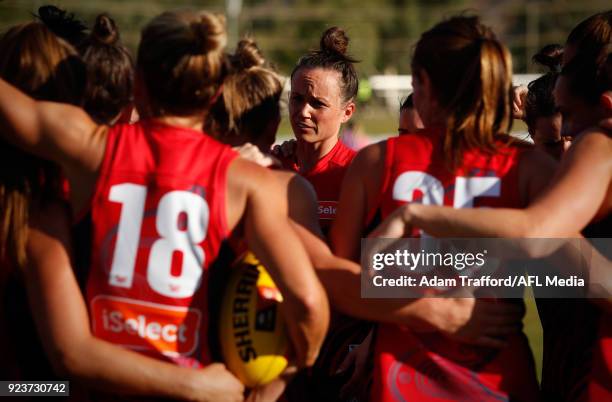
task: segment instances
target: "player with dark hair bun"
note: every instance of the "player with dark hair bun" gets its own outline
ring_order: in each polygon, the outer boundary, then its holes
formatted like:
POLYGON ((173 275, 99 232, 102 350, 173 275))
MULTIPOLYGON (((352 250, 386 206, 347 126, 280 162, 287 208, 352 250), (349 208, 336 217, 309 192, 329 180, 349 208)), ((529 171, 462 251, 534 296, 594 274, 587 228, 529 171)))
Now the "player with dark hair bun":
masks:
POLYGON ((524 119, 527 124, 529 132, 535 144, 554 158, 558 160, 571 143, 561 138, 561 115, 554 104, 553 90, 559 73, 561 69, 561 62, 564 48, 560 45, 547 45, 531 58, 536 63, 546 67, 549 71, 544 75, 529 83, 524 105, 524 119))
POLYGON ((57 36, 69 42, 72 46, 77 47, 81 42, 87 38, 87 26, 73 14, 68 12, 53 5, 46 5, 39 7, 36 17, 42 22, 57 36))
POLYGON ((300 69, 314 69, 319 68, 331 70, 338 72, 341 75, 339 83, 342 100, 347 102, 355 99, 358 89, 358 80, 354 64, 359 62, 348 54, 349 39, 344 30, 338 27, 331 27, 323 33, 318 50, 312 51, 299 59, 291 74, 292 79, 300 69))
MULTIPOLYGON (((347 54, 349 39, 344 30, 338 27, 332 27, 325 31, 322 36, 319 49, 312 51, 301 57, 291 74, 291 89, 289 103, 289 113, 291 125, 296 138, 295 149, 288 153, 289 157, 282 158, 284 167, 299 172, 314 186, 318 199, 320 224, 326 233, 336 213, 339 190, 346 169, 356 153, 339 140, 340 126, 351 118, 355 109, 355 98, 358 88, 358 78, 354 65, 357 61, 347 54)), ((282 155, 277 148, 277 154, 282 155)))
POLYGON ((85 94, 84 108, 96 122, 103 124, 113 124, 123 115, 123 121, 128 121, 132 110, 134 78, 134 69, 132 57, 126 47, 121 43, 119 31, 113 19, 105 13, 97 16, 91 32, 77 47, 87 67, 87 83, 85 94))
POLYGON ((134 79, 134 65, 132 57, 127 48, 121 43, 119 31, 114 20, 106 12, 97 16, 91 32, 87 33, 87 28, 84 23, 75 17, 75 15, 52 5, 47 5, 39 8, 37 17, 52 31, 58 36, 72 44, 79 52, 86 65, 87 75, 83 107, 98 124, 112 124, 116 122, 123 116, 120 122, 128 122, 132 111, 134 79))
MULTIPOLYGON (((229 56, 229 64, 228 73, 223 82, 223 91, 213 104, 205 122, 206 131, 222 142, 232 146, 240 152, 241 156, 265 166, 272 166, 276 161, 267 154, 275 140, 280 118, 280 98, 283 88, 283 83, 280 76, 268 63, 253 39, 247 38, 239 41, 235 52, 229 56)), ((274 169, 273 174, 286 188, 286 195, 288 202, 288 216, 318 238, 323 238, 316 216, 316 196, 312 187, 305 179, 294 172, 274 169)))

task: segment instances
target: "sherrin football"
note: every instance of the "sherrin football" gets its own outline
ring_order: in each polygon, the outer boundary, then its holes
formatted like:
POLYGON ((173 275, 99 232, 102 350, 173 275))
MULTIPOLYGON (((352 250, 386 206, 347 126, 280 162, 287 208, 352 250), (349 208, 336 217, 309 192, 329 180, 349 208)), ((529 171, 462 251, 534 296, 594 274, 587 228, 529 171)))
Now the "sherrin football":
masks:
POLYGON ((283 300, 280 292, 265 269, 252 253, 247 253, 235 263, 223 297, 219 327, 222 352, 226 366, 246 387, 253 387, 268 383, 280 375, 289 363, 286 357, 288 346, 288 340, 279 307, 283 300))

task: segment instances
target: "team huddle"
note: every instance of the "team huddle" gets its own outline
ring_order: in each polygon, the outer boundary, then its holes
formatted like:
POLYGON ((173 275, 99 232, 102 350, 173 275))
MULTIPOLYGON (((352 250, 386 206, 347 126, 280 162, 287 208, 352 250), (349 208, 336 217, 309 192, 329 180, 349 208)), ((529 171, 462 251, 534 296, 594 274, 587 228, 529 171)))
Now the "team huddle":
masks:
MULTIPOLYGON (((370 299, 361 297, 361 238, 399 237, 612 238, 612 10, 596 14, 577 24, 563 45, 547 46, 533 58, 551 70, 525 88, 513 87, 510 51, 478 17, 462 15, 443 20, 421 35, 411 59, 413 93, 400 107, 399 135, 354 151, 339 138, 341 127, 357 113, 358 76, 346 33, 337 26, 323 32, 318 48, 300 57, 290 75, 289 118, 295 139, 273 148, 281 118, 282 78, 264 57, 253 38, 242 38, 234 50, 227 49, 224 17, 204 11, 164 12, 144 26, 135 61, 121 41, 116 24, 108 14, 98 16, 91 30, 73 16, 53 6, 43 6, 35 20, 11 27, 0 40, 0 380, 19 381, 71 380, 70 395, 74 400, 309 401, 612 401, 612 325, 609 293, 590 300, 536 298, 545 341, 540 384, 531 350, 521 324, 526 309, 522 299, 481 298, 477 289, 468 297, 370 299), (249 323, 247 299, 224 299, 225 283, 246 255, 250 262, 237 289, 245 295, 258 291, 265 311, 278 307, 289 345, 283 353, 288 363, 281 375, 266 384, 246 384, 230 369, 221 326, 227 310, 235 313, 228 325, 238 331, 249 323), (534 144, 509 136, 514 117, 525 120, 534 144), (260 262, 271 277, 255 288, 260 262)), ((248 336, 239 331, 239 356, 246 362, 258 356, 248 336)), ((268 330, 275 327, 273 316, 260 314, 255 324, 268 330)))

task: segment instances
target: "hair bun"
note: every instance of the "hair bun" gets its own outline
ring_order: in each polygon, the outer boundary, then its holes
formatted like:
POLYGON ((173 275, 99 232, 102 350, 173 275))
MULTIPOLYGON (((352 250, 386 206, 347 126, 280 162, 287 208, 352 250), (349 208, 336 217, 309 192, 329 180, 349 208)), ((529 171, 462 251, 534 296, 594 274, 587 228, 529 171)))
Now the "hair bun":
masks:
POLYGON ((85 32, 87 29, 85 25, 79 20, 75 18, 74 14, 68 13, 64 10, 52 5, 40 6, 36 17, 50 29, 57 36, 66 40, 73 45, 78 45, 86 36, 85 32))
POLYGON ((241 39, 237 45, 235 53, 233 57, 234 64, 241 68, 246 69, 253 67, 265 65, 266 61, 261 51, 254 40, 250 38, 241 39))
POLYGON ((536 54, 532 57, 532 61, 540 65, 547 67, 551 71, 560 71, 561 66, 561 62, 563 54, 563 46, 556 44, 552 44, 544 47, 536 54))
POLYGON ((191 24, 191 28, 194 35, 194 50, 196 54, 205 54, 212 51, 224 48, 226 44, 225 17, 221 15, 207 13, 203 13, 198 21, 191 24))
POLYGON ((337 53, 341 55, 345 55, 348 49, 349 39, 344 30, 336 26, 334 26, 326 30, 323 34, 320 43, 320 50, 324 52, 328 52, 337 53))
POLYGON ((119 32, 115 23, 113 19, 109 15, 105 14, 101 14, 97 16, 91 35, 92 39, 93 39, 100 43, 105 44, 111 45, 115 43, 119 40, 119 32))
POLYGON ((38 18, 42 21, 47 24, 51 24, 61 22, 72 19, 66 12, 65 10, 60 9, 55 6, 51 5, 46 5, 48 6, 43 6, 39 7, 38 12, 38 18))

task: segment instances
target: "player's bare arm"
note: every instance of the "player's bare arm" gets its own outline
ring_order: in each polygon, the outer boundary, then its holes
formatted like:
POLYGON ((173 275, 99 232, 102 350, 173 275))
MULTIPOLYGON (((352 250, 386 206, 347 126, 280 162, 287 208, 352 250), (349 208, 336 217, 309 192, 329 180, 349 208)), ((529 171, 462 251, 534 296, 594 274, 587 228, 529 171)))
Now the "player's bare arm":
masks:
POLYGON ((285 194, 287 205, 287 210, 290 220, 303 227, 321 239, 325 238, 318 223, 318 218, 316 206, 317 204, 317 199, 315 191, 311 184, 301 176, 295 173, 286 171, 273 171, 282 186, 286 189, 285 194))
POLYGON ((26 151, 59 164, 62 168, 72 187, 71 202, 75 211, 80 211, 92 195, 94 183, 104 155, 107 127, 95 124, 85 111, 75 106, 60 103, 36 101, 0 78, 0 122, 4 128, 1 133, 3 137, 26 151))
POLYGON ((242 401, 243 385, 219 363, 200 370, 185 368, 151 358, 96 338, 92 335, 86 306, 72 270, 70 258, 69 225, 66 209, 57 203, 35 214, 33 222, 30 228, 27 248, 29 263, 25 271, 27 289, 36 324, 40 333, 45 335, 41 339, 50 361, 59 375, 80 381, 99 390, 118 392, 131 395, 152 395, 184 400, 205 401, 242 401))
POLYGON ((237 158, 230 166, 228 177, 228 224, 231 229, 237 224, 236 215, 237 211, 244 211, 245 218, 244 222, 245 234, 249 247, 269 270, 284 297, 283 310, 287 318, 288 331, 295 350, 298 366, 311 366, 314 362, 326 332, 329 320, 329 309, 325 292, 316 275, 306 252, 289 223, 286 202, 283 198, 285 191, 272 172, 253 163, 237 158))
POLYGON ((380 189, 384 170, 385 145, 380 143, 368 146, 359 152, 349 167, 342 184, 342 189, 340 194, 338 211, 330 232, 330 242, 332 250, 336 255, 355 261, 359 260, 362 229, 366 222, 368 212, 374 207, 376 201, 373 195, 378 194, 380 189))

